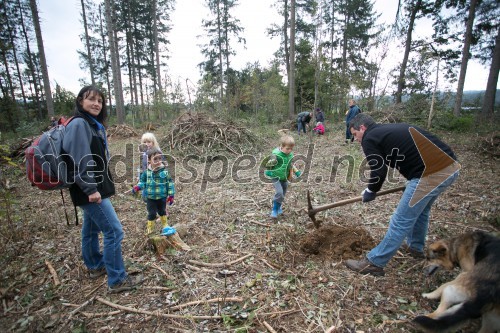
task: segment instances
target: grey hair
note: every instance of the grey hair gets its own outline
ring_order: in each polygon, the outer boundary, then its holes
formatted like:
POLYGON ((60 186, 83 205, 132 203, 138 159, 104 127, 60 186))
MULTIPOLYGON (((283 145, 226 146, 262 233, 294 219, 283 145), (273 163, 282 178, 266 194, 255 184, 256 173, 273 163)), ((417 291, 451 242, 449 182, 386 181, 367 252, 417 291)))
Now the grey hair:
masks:
POLYGON ((370 116, 366 114, 362 113, 361 113, 357 115, 349 122, 349 129, 354 127, 354 130, 360 130, 360 126, 363 125, 368 129, 371 125, 376 124, 375 120, 370 116))

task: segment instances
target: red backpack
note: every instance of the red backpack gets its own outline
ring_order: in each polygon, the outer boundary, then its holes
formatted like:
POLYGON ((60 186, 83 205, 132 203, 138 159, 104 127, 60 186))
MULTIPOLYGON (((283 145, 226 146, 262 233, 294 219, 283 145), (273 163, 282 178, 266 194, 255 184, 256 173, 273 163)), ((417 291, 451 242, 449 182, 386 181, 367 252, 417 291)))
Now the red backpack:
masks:
MULTIPOLYGON (((73 184, 68 178, 67 166, 64 160, 63 148, 63 143, 66 127, 75 117, 67 119, 61 118, 56 126, 45 132, 33 141, 33 142, 25 151, 27 177, 33 186, 37 186, 40 190, 60 190, 64 206, 64 197, 61 189, 68 188, 73 184)), ((68 223, 68 219, 66 213, 66 218, 68 223)), ((78 218, 75 223, 78 224, 78 218)))

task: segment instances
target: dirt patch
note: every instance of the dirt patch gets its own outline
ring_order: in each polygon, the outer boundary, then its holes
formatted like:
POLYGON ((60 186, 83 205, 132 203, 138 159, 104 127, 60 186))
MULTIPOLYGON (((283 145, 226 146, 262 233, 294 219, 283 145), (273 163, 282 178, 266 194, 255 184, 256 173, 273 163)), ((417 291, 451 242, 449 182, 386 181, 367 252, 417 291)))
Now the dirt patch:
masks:
POLYGON ((300 243, 300 247, 301 251, 307 254, 311 254, 339 259, 356 258, 366 251, 374 247, 375 242, 365 229, 359 228, 342 227, 336 226, 324 226, 307 235, 300 243))

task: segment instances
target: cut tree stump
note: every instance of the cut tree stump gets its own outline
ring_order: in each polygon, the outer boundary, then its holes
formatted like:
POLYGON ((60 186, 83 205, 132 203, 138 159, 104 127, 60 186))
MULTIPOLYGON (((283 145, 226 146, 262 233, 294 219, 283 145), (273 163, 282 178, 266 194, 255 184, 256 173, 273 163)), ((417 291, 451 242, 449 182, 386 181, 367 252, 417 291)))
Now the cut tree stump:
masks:
POLYGON ((176 232, 175 234, 168 236, 157 235, 153 235, 149 237, 148 242, 154 249, 157 255, 163 255, 167 249, 172 248, 176 250, 190 251, 191 249, 186 243, 185 244, 176 232))

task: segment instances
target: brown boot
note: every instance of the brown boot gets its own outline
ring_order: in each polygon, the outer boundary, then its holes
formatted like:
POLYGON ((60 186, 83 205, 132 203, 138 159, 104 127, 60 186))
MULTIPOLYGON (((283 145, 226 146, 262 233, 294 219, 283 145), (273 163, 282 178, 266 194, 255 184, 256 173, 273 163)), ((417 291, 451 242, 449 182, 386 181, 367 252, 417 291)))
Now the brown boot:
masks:
POLYGON ((345 260, 345 265, 350 269, 354 271, 358 272, 362 274, 370 274, 374 276, 384 276, 385 274, 384 269, 380 267, 374 265, 369 261, 366 259, 358 260, 354 260, 350 259, 346 261, 345 260))

